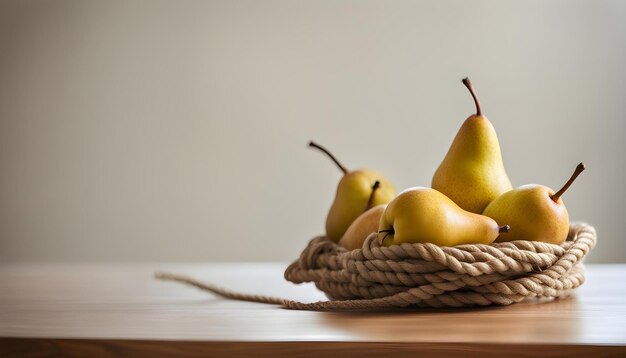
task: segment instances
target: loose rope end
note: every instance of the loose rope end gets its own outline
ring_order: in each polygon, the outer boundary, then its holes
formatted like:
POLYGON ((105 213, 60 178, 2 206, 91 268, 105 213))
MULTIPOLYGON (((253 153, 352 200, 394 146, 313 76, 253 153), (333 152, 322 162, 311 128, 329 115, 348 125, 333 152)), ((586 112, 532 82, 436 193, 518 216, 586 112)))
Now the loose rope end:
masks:
POLYGON ((159 271, 158 271, 154 273, 154 278, 158 280, 169 280, 171 276, 167 273, 159 271))
POLYGON ((262 303, 284 305, 288 300, 281 298, 271 297, 267 296, 234 292, 212 284, 207 284, 190 277, 171 273, 158 271, 153 275, 156 279, 160 280, 177 282, 195 287, 201 290, 210 292, 219 296, 236 300, 262 303))

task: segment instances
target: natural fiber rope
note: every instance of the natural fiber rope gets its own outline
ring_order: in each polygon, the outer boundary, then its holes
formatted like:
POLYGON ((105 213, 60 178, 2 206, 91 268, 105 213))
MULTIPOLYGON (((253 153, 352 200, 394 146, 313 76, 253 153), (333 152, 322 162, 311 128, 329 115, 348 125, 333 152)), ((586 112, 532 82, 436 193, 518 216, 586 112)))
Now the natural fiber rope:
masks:
POLYGON ((333 300, 307 303, 278 298, 233 292, 183 276, 165 273, 157 273, 155 278, 185 283, 230 299, 276 304, 292 309, 323 311, 358 309, 362 310, 412 306, 419 307, 459 307, 495 305, 507 305, 530 298, 553 298, 564 297, 584 282, 582 259, 596 243, 596 232, 592 226, 582 223, 574 223, 570 227, 567 241, 559 245, 527 241, 518 241, 486 245, 480 244, 443 247, 432 244, 405 244, 381 248, 374 233, 368 237, 361 249, 349 251, 324 237, 312 239, 298 259, 285 270, 285 278, 294 283, 313 282, 333 300))

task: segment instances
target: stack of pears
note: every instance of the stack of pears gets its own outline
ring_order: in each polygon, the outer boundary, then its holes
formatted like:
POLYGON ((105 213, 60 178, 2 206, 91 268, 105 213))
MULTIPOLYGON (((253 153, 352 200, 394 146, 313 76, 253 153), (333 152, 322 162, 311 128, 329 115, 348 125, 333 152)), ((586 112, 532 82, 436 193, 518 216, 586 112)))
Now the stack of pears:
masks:
POLYGON ((542 185, 532 184, 513 189, 505 169, 496 132, 492 124, 482 113, 481 105, 469 79, 465 78, 462 82, 470 92, 477 111, 465 120, 454 139, 448 152, 434 174, 431 187, 410 187, 397 195, 393 184, 380 173, 370 170, 348 171, 328 150, 311 141, 310 146, 324 152, 339 168, 343 174, 338 186, 335 198, 326 219, 326 236, 349 250, 360 249, 368 236, 376 234, 379 243, 386 246, 408 243, 430 243, 442 246, 452 246, 464 244, 490 244, 495 241, 531 240, 559 244, 567 239, 569 228, 569 216, 561 197, 585 168, 581 162, 570 178, 560 190, 556 191, 542 185))

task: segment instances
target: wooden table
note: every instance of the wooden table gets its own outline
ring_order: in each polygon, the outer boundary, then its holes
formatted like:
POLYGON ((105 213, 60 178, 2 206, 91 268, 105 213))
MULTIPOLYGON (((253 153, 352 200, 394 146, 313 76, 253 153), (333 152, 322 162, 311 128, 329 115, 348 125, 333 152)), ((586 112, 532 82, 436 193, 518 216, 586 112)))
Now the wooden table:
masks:
POLYGON ((141 356, 170 355, 237 355, 275 356, 285 354, 302 356, 415 356, 418 352, 441 356, 502 356, 506 354, 566 356, 612 355, 626 357, 626 265, 589 265, 587 273, 587 281, 572 297, 548 303, 523 303, 510 306, 455 310, 402 310, 372 313, 291 311, 272 305, 226 300, 181 284, 153 280, 155 269, 187 274, 236 290, 291 298, 309 302, 326 298, 311 285, 292 285, 281 277, 286 264, 272 263, 221 263, 217 264, 124 264, 0 265, 0 357, 46 353, 86 356, 116 356, 121 354, 141 356))

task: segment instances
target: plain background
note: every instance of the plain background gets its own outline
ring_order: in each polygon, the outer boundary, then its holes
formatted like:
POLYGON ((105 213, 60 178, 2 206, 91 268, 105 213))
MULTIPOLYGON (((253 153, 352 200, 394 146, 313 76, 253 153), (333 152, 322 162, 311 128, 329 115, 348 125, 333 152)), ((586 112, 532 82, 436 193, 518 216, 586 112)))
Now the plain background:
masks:
POLYGON ((323 232, 325 218, 341 173, 321 154, 305 147, 311 138, 328 147, 350 168, 375 168, 386 174, 400 189, 417 185, 427 186, 462 121, 474 111, 473 102, 459 79, 469 75, 499 136, 506 167, 513 184, 540 183, 558 189, 581 160, 589 167, 564 197, 572 219, 590 222, 598 229, 599 242, 587 262, 626 262, 625 220, 626 90, 626 1, 66 1, 52 1, 0 1, 0 261, 258 261, 295 259, 310 238, 323 232))

